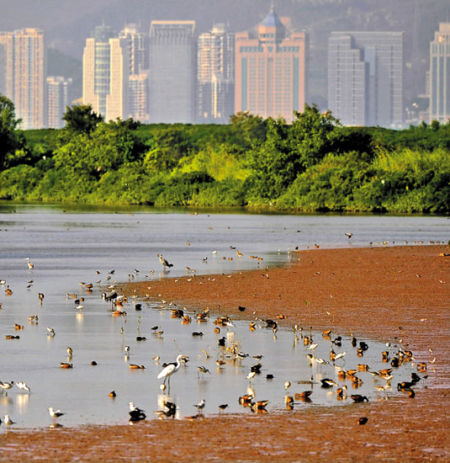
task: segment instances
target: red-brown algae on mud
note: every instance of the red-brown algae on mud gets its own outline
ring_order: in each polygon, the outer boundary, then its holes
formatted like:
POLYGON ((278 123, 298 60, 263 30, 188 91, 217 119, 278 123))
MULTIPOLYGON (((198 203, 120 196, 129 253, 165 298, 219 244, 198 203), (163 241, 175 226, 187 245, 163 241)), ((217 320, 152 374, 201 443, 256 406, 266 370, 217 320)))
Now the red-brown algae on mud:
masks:
POLYGON ((385 342, 400 342, 413 352, 416 362, 427 362, 427 379, 423 386, 417 388, 415 398, 410 399, 405 393, 391 399, 330 409, 326 407, 308 407, 263 415, 223 415, 194 421, 174 420, 142 422, 135 426, 91 426, 32 431, 17 431, 13 428, 0 435, 0 461, 27 461, 31 454, 36 461, 118 461, 126 459, 136 461, 283 461, 402 461, 449 461, 450 423, 446 410, 449 404, 449 377, 450 257, 439 256, 450 251, 447 246, 407 246, 359 249, 316 250, 297 252, 297 261, 285 267, 210 277, 181 278, 124 285, 122 289, 129 294, 176 302, 193 309, 202 310, 207 307, 222 314, 243 318, 275 318, 281 312, 287 317, 279 323, 287 325, 295 324, 320 330, 331 329, 338 334, 375 339, 385 342), (363 427, 357 420, 364 415, 369 419, 363 427), (238 305, 247 307, 242 314, 238 309, 238 305))

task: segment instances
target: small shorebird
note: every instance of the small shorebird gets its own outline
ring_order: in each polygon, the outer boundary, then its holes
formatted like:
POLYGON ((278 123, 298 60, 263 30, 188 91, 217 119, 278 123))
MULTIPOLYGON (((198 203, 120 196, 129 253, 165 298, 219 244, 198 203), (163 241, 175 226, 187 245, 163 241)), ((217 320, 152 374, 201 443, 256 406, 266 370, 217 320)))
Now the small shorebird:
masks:
POLYGON ((11 419, 9 415, 5 415, 4 418, 4 420, 5 424, 9 426, 9 425, 13 425, 15 422, 11 419))
POLYGON ((30 393, 31 391, 30 387, 24 382, 18 382, 17 381, 16 386, 20 391, 24 391, 30 393))
POLYGON ((54 410, 53 407, 50 407, 48 408, 49 414, 53 419, 56 419, 64 415, 64 413, 59 410, 54 410))
POLYGON ((49 327, 47 327, 47 336, 49 336, 54 337, 56 333, 55 332, 53 328, 49 327))
POLYGON ((159 253, 158 255, 160 263, 163 265, 164 270, 166 270, 166 266, 168 268, 173 267, 173 264, 169 263, 163 256, 163 255, 159 253))
POLYGON ((0 380, 0 387, 2 390, 2 391, 6 393, 6 396, 8 391, 9 390, 13 387, 14 383, 14 381, 8 382, 1 382, 0 380))
POLYGON ((194 407, 196 407, 198 411, 198 413, 202 413, 203 408, 204 410, 205 404, 206 403, 204 399, 202 399, 199 403, 194 405, 194 407))

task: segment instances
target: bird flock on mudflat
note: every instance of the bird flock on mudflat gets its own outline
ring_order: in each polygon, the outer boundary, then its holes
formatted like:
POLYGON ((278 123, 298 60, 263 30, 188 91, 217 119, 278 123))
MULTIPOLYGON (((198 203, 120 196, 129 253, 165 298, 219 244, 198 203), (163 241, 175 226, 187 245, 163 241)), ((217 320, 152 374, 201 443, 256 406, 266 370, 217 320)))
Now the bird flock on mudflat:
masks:
MULTIPOLYGON (((160 306, 171 312, 171 318, 181 320, 181 324, 188 326, 195 321, 199 324, 212 320, 216 343, 215 349, 207 347, 198 354, 205 360, 215 359, 216 372, 203 365, 196 365, 198 378, 204 380, 213 374, 220 374, 231 365, 239 364, 243 372, 242 383, 245 393, 236 397, 236 403, 254 413, 268 414, 269 399, 257 397, 255 381, 280 382, 279 388, 286 410, 294 410, 297 405, 314 403, 317 390, 326 390, 328 395, 340 402, 348 401, 361 404, 373 399, 358 391, 369 379, 373 387, 373 398, 386 399, 389 393, 398 391, 414 399, 416 386, 427 379, 428 364, 424 362, 416 362, 413 353, 402 345, 401 340, 396 344, 387 344, 375 363, 383 362, 385 368, 374 367, 364 360, 371 347, 369 342, 358 340, 353 336, 343 337, 328 329, 319 334, 295 325, 291 327, 294 345, 303 346, 301 350, 309 366, 309 374, 304 379, 295 379, 295 368, 292 366, 292 379, 278 378, 277 373, 268 371, 264 365, 263 354, 252 355, 242 350, 240 340, 236 339, 235 322, 227 315, 213 316, 208 308, 191 311, 166 301, 161 301, 160 306), (347 361, 349 349, 361 360, 352 364, 347 361), (324 350, 324 342, 327 346, 328 356, 320 356, 315 353, 324 350), (401 378, 397 380, 396 373, 402 369, 401 378)), ((154 415, 161 419, 172 419, 178 416, 179 408, 170 395, 171 380, 181 368, 189 368, 189 356, 179 353, 173 362, 163 364, 155 379, 161 380, 160 389, 162 393, 159 409, 154 411, 154 415)), ((102 299, 107 303, 113 317, 127 317, 128 310, 142 311, 144 304, 121 294, 121 286, 112 284, 102 294, 102 299)), ((238 312, 249 314, 248 331, 266 330, 272 333, 275 341, 281 322, 287 330, 286 316, 279 314, 275 320, 254 318, 244 305, 238 305, 238 312)), ((31 394, 32 388, 24 381, 0 381, 0 395, 6 396, 15 388, 20 394, 31 394)), ((130 401, 128 413, 130 423, 146 420, 147 413, 130 401)), ((185 416, 186 420, 203 418, 207 403, 204 398, 192 406, 197 411, 195 415, 185 416)), ((53 427, 61 426, 58 422, 66 413, 49 406, 48 411, 53 427)), ((85 297, 74 294, 66 294, 67 300, 73 299, 76 311, 83 311, 86 302, 85 297)), ((67 359, 58 363, 61 369, 74 369, 72 346, 66 349, 67 359)), ((145 369, 144 365, 129 362, 131 346, 124 346, 123 351, 129 370, 145 369)), ((90 296, 96 290, 104 288, 98 279, 97 284, 81 282, 81 287, 90 296)), ((157 256, 165 272, 174 266, 160 252, 157 256)), ((148 336, 163 338, 165 332, 158 326, 153 326, 148 336)), ((39 325, 39 314, 28 315, 28 324, 39 325)), ((4 279, 0 283, 8 297, 14 293, 4 279)), ((15 423, 10 415, 6 414, 0 424, 11 426, 15 423)), ((46 335, 50 338, 57 336, 56 329, 46 326, 46 335)), ((141 334, 139 328, 139 317, 137 342, 147 341, 147 337, 141 334)), ((229 407, 229 403, 220 403, 217 407, 220 413, 229 407)), ((24 331, 24 325, 14 323, 14 332, 24 331)), ((5 335, 5 340, 20 340, 20 335, 5 335)), ((39 291, 38 298, 40 306, 44 305, 45 295, 39 291)), ((202 338, 204 331, 197 330, 192 332, 193 337, 202 338)), ((35 271, 35 265, 27 258, 28 271, 35 271)), ((112 390, 106 393, 112 399, 117 397, 116 391, 112 390)), ((154 363, 159 366, 160 359, 159 355, 151 357, 154 363)), ((106 279, 108 283, 115 271, 110 269, 106 279)), ((369 420, 362 416, 357 422, 362 425, 369 420)), ((240 259, 244 254, 232 246, 240 259)), ((27 289, 31 288, 35 281, 29 279, 27 289)), ((348 239, 352 239, 353 233, 345 233, 348 239)), ((195 271, 189 269, 186 273, 195 275, 195 271)), ((97 361, 91 361, 90 366, 97 366, 97 361)), ((257 255, 249 258, 261 259, 257 255)), ((133 273, 138 274, 139 270, 135 269, 133 273)))

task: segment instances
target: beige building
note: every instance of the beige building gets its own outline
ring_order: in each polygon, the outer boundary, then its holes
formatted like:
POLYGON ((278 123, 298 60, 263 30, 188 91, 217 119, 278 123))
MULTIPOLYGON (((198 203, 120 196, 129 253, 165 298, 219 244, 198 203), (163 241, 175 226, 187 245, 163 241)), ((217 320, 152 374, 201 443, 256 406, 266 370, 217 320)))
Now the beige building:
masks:
POLYGON ((256 27, 256 31, 248 31, 235 34, 235 112, 247 111, 265 118, 270 117, 283 117, 288 122, 292 122, 294 115, 294 111, 300 111, 304 109, 306 91, 306 62, 307 38, 305 33, 291 31, 289 18, 279 18, 273 7, 264 20, 256 27))
POLYGON ((128 44, 126 39, 113 37, 113 30, 107 26, 99 26, 95 28, 94 37, 87 38, 83 56, 83 94, 82 98, 83 104, 90 104, 95 112, 104 116, 106 121, 113 120, 117 118, 124 119, 128 118, 128 89, 129 61, 128 44))
POLYGON ((46 71, 44 36, 43 31, 31 27, 10 32, 0 32, 0 92, 12 100, 15 106, 16 117, 22 120, 20 128, 25 129, 33 129, 42 128, 46 125, 45 108, 45 91, 46 71))
POLYGON ((436 120, 442 123, 447 123, 450 119, 450 22, 445 23, 440 23, 439 27, 439 31, 435 32, 434 40, 430 44, 430 95, 429 118, 430 122, 436 120))
POLYGON ((14 99, 14 69, 13 65, 14 61, 14 47, 13 32, 4 32, 0 31, 0 94, 1 94, 12 100, 14 99))
POLYGON ((128 87, 129 67, 128 50, 126 40, 118 38, 112 38, 109 40, 110 50, 110 89, 106 99, 106 121, 114 120, 118 118, 123 120, 128 118, 128 87))

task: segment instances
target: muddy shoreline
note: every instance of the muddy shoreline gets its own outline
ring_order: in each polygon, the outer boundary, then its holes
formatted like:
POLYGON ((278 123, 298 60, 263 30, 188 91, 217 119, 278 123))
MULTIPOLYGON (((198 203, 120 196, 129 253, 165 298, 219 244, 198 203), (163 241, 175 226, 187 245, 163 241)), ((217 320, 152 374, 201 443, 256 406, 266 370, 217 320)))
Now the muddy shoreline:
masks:
POLYGON ((296 253, 291 264, 285 267, 226 275, 202 276, 129 284, 122 286, 127 294, 176 302, 197 311, 209 307, 211 311, 247 318, 275 318, 282 315, 281 323, 319 329, 331 329, 337 333, 368 337, 383 341, 400 342, 413 351, 417 362, 427 362, 426 387, 417 388, 415 399, 409 399, 406 394, 386 401, 332 408, 310 408, 260 416, 223 416, 192 421, 152 421, 140 423, 136 426, 93 426, 22 432, 13 428, 0 434, 0 461, 144 461, 325 461, 450 461, 450 421, 448 417, 450 378, 449 360, 450 318, 450 259, 448 246, 391 247, 326 250, 318 249, 296 253), (368 417, 367 425, 360 426, 357 419, 362 416, 368 417), (238 311, 238 305, 247 307, 244 313, 238 311))

